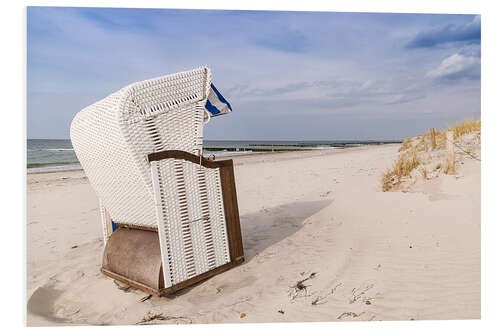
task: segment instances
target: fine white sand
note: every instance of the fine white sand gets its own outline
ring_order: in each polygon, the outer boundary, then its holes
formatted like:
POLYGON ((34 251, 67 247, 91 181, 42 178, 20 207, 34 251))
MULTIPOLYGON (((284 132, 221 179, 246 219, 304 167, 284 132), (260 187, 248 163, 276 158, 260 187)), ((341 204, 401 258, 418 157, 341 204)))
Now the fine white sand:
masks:
POLYGON ((109 278, 100 273, 103 246, 97 199, 82 171, 29 174, 27 189, 27 325, 135 324, 147 315, 162 314, 166 319, 152 323, 224 323, 361 320, 480 319, 480 162, 466 158, 457 165, 457 175, 444 175, 416 183, 405 191, 381 192, 380 177, 396 158, 399 145, 384 145, 332 151, 292 152, 235 157, 235 173, 246 262, 242 265, 167 297, 153 297, 141 302, 145 294, 137 290, 122 290, 109 278), (308 287, 297 292, 292 287, 313 273, 313 278, 302 283, 308 287))

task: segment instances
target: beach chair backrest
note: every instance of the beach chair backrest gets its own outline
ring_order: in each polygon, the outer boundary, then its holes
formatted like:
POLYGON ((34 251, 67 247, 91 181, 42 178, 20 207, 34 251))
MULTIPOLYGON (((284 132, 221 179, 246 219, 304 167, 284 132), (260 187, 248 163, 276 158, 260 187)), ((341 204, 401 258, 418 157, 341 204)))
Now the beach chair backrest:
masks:
POLYGON ((132 84, 85 108, 76 115, 71 125, 71 140, 76 154, 91 184, 112 220, 117 223, 147 227, 157 227, 155 202, 153 193, 150 164, 147 157, 150 153, 167 150, 179 150, 201 155, 203 143, 203 126, 206 113, 205 105, 210 90, 211 80, 211 72, 207 67, 165 76, 132 84))

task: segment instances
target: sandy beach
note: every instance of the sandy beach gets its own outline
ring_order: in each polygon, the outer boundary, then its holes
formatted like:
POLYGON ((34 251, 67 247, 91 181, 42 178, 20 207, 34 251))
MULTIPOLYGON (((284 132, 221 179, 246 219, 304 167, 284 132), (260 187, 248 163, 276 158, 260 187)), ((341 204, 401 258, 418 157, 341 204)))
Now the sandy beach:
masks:
POLYGON ((381 320, 480 319, 481 310, 480 279, 480 176, 481 164, 476 160, 464 158, 457 163, 457 175, 444 175, 415 184, 403 191, 382 192, 381 175, 390 167, 397 156, 399 143, 345 149, 259 154, 233 157, 245 256, 244 264, 167 297, 151 297, 138 290, 124 288, 100 273, 103 245, 97 198, 82 171, 27 174, 27 322, 28 326, 51 325, 102 325, 135 324, 147 316, 161 314, 164 318, 150 323, 223 323, 381 320), (293 288, 302 279, 305 289, 293 288))

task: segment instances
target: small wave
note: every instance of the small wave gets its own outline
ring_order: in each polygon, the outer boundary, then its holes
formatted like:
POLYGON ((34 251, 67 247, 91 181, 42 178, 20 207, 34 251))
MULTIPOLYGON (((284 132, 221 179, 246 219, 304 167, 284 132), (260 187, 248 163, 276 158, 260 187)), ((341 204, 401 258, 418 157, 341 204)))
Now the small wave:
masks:
POLYGON ((69 164, 49 164, 41 165, 33 166, 35 165, 28 166, 27 171, 29 173, 49 172, 53 171, 74 170, 81 170, 82 166, 78 163, 73 163, 69 164))
POLYGON ((33 151, 74 151, 74 149, 70 148, 40 148, 38 149, 27 149, 28 152, 33 151))
POLYGON ((69 148, 49 148, 47 149, 42 149, 40 150, 49 151, 72 151, 75 149, 69 148))
POLYGON ((77 161, 65 161, 63 162, 58 162, 38 163, 28 163, 27 166, 28 169, 33 168, 39 168, 55 166, 75 165, 79 165, 81 164, 77 161))

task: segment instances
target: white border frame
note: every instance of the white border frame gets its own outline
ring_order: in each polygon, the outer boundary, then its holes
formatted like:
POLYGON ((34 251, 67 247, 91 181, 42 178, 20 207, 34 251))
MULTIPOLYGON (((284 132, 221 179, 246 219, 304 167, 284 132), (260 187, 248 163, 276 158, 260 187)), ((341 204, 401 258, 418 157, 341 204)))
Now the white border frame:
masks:
MULTIPOLYGON (((476 1, 462 2, 447 0, 398 1, 394 0, 333 2, 313 0, 305 1, 262 1, 258 0, 241 2, 227 1, 158 1, 148 0, 136 1, 128 0, 112 1, 108 0, 94 1, 5 1, 2 13, 3 50, 8 52, 2 54, 2 93, 7 103, 2 124, 1 137, 5 151, 2 166, 2 174, 7 183, 2 192, 3 207, 8 208, 4 214, 4 233, 9 235, 2 244, 2 253, 11 255, 4 255, 4 266, 10 271, 2 276, 2 284, 7 291, 1 304, 5 327, 25 325, 26 317, 26 116, 26 6, 76 6, 109 7, 230 9, 375 12, 446 13, 482 14, 482 114, 482 208, 482 272, 481 276, 482 302, 482 321, 444 321, 337 323, 310 323, 287 325, 287 329, 328 331, 332 329, 381 331, 385 332, 420 331, 431 328, 435 330, 451 330, 458 332, 475 330, 488 331, 499 326, 495 320, 498 315, 496 311, 499 293, 500 270, 497 255, 500 251, 498 237, 500 228, 497 193, 499 186, 498 172, 500 165, 496 146, 499 142, 499 131, 494 128, 500 124, 497 81, 500 76, 498 34, 500 27, 500 17, 494 1, 476 1)), ((211 331, 247 331, 265 328, 275 329, 277 325, 283 329, 285 324, 255 324, 251 325, 238 325, 168 326, 169 330, 188 330, 201 329, 211 331)), ((129 331, 135 327, 81 327, 72 329, 112 330, 129 331)), ((168 328, 160 326, 148 328, 162 330, 168 328)), ((45 328, 48 332, 55 328, 45 328)))

